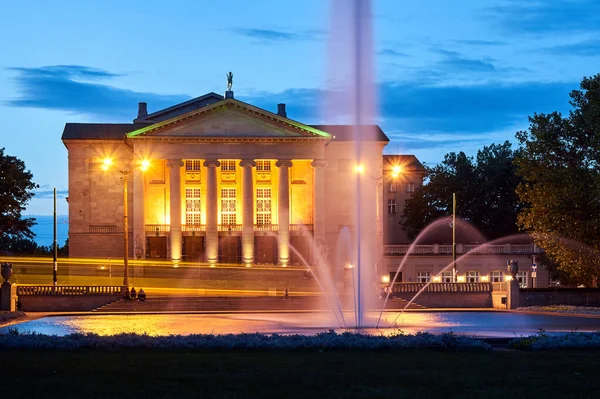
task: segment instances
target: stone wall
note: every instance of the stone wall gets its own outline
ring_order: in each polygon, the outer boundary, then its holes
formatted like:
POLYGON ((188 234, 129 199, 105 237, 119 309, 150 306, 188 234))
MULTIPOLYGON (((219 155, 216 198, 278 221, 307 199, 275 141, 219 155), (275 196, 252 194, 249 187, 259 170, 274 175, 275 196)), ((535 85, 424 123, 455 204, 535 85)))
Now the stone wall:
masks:
POLYGON ((520 299, 519 303, 520 307, 557 305, 578 306, 593 306, 600 307, 600 289, 586 288, 573 289, 559 288, 548 288, 544 289, 521 289, 520 294, 520 299))
MULTIPOLYGON (((69 237, 69 256, 75 258, 123 258, 123 232, 112 234, 71 234, 69 237)), ((133 238, 130 232, 129 239, 129 258, 133 260, 133 238)))
MULTIPOLYGON (((491 292, 424 292, 414 299, 414 303, 430 308, 488 308, 492 307, 492 297, 491 292)), ((409 301, 414 297, 415 293, 399 293, 394 296, 409 301)))
POLYGON ((34 296, 22 295, 18 298, 21 302, 21 310, 27 312, 41 312, 86 311, 90 311, 97 308, 120 299, 121 295, 88 295, 66 296, 34 296))

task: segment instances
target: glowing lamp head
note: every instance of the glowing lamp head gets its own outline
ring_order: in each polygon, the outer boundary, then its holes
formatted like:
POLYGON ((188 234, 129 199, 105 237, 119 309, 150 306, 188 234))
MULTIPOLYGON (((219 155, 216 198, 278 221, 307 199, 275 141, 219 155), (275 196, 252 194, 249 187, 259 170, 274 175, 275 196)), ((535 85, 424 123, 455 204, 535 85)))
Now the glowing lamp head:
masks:
POLYGON ((390 276, 388 275, 383 275, 381 278, 382 283, 385 283, 386 284, 390 282, 390 276))
POLYGON ((143 171, 147 171, 149 169, 150 165, 150 161, 146 160, 143 160, 140 165, 140 169, 143 171))
POLYGON ((109 170, 112 165, 112 159, 108 158, 105 158, 102 163, 102 169, 105 170, 109 170))
POLYGON ((359 164, 355 166, 355 172, 361 174, 364 172, 364 166, 361 164, 359 164))
POLYGON ((399 165, 394 165, 392 169, 392 177, 396 178, 397 177, 399 176, 402 171, 402 167, 399 165))

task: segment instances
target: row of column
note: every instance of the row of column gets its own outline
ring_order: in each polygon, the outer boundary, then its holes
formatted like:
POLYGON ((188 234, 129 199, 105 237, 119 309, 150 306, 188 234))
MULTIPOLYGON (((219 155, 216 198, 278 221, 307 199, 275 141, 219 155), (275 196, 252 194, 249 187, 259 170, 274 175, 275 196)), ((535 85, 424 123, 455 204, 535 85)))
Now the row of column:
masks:
MULTIPOLYGON (((214 263, 218 262, 218 191, 217 168, 221 166, 219 160, 205 160, 203 164, 207 169, 206 190, 206 232, 205 253, 208 262, 214 263)), ((290 262, 290 236, 289 223, 290 219, 289 208, 290 199, 289 194, 290 190, 289 169, 292 165, 291 160, 278 160, 275 165, 279 168, 278 191, 278 263, 284 266, 290 262)), ((244 263, 251 264, 254 260, 254 199, 253 169, 256 165, 255 160, 242 160, 239 165, 242 169, 242 203, 243 207, 242 246, 242 259, 244 263)), ((171 159, 166 162, 170 172, 170 251, 172 260, 180 260, 182 245, 181 206, 181 167, 185 166, 181 159, 171 159)), ((324 160, 316 160, 311 163, 314 169, 313 204, 313 222, 314 238, 317 245, 323 245, 325 240, 325 175, 324 170, 327 164, 324 160)), ((135 174, 134 179, 134 197, 141 200, 141 204, 136 201, 134 209, 134 236, 144 232, 144 219, 143 192, 144 182, 142 174, 135 174)), ((137 245, 145 246, 145 240, 136 240, 137 245)), ((140 247, 140 252, 145 254, 145 250, 140 247)))

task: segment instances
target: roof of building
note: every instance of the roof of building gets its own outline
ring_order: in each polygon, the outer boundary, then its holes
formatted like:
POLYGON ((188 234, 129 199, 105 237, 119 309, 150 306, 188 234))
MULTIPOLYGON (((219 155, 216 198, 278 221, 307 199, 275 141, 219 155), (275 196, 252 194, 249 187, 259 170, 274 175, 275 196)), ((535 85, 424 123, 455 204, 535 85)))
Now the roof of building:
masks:
POLYGON ((384 170, 391 170, 394 166, 399 165, 405 170, 413 172, 417 172, 426 173, 426 169, 416 157, 415 155, 386 154, 383 154, 383 166, 384 170))
MULTIPOLYGON (((177 124, 227 109, 241 111, 254 117, 258 117, 268 124, 289 130, 294 131, 293 136, 298 137, 306 137, 330 139, 330 134, 310 126, 252 105, 232 98, 225 98, 227 99, 207 105, 195 110, 175 116, 171 118, 155 124, 147 125, 137 130, 127 134, 127 138, 142 137, 150 133, 170 128, 177 124)), ((236 133, 224 133, 214 134, 210 133, 204 136, 208 138, 229 136, 237 139, 236 133)), ((254 137, 262 137, 266 136, 262 132, 254 137)))
POLYGON ((126 133, 148 126, 148 124, 132 123, 111 124, 109 123, 67 123, 63 131, 62 140, 73 139, 90 140, 94 139, 111 140, 123 140, 126 133))
POLYGON ((223 96, 213 92, 211 92, 206 94, 172 106, 149 114, 143 118, 136 118, 133 122, 147 122, 151 123, 160 122, 170 117, 169 114, 178 109, 184 109, 187 111, 194 108, 200 108, 214 103, 215 102, 223 100, 223 96))
MULTIPOLYGON (((309 125, 322 131, 329 133, 333 136, 333 141, 354 141, 356 132, 354 125, 309 125)), ((389 141, 389 139, 378 125, 360 125, 360 132, 362 140, 369 141, 389 141)))

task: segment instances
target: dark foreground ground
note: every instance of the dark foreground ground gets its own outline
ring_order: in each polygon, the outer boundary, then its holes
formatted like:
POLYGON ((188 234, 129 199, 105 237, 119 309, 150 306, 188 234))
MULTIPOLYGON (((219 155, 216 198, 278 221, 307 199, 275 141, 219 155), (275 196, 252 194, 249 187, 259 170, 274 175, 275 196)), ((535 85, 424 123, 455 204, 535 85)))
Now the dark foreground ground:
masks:
POLYGON ((121 398, 349 398, 598 398, 600 394, 600 351, 519 352, 513 351, 473 352, 445 352, 422 350, 383 352, 351 351, 317 352, 246 351, 242 352, 199 352, 144 350, 101 351, 97 350, 8 350, 0 348, 2 355, 2 397, 7 398, 121 398))

